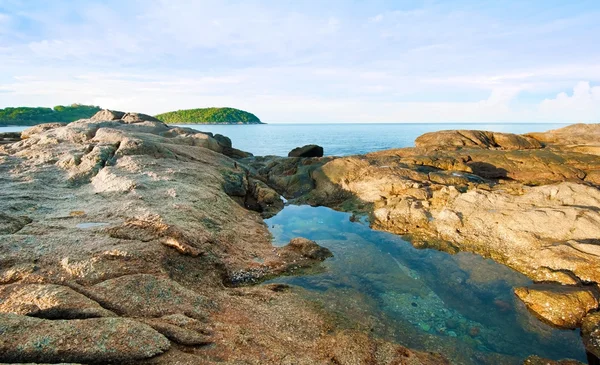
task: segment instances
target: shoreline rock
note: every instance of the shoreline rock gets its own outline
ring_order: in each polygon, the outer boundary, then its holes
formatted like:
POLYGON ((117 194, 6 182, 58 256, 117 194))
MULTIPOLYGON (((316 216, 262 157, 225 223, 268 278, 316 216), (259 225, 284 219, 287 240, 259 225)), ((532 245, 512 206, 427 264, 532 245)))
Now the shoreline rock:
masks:
MULTIPOLYGON (((281 194, 295 203, 328 206, 335 209, 370 214, 370 223, 373 228, 407 236, 416 247, 433 248, 450 252, 468 251, 493 259, 527 275, 536 282, 550 282, 574 286, 588 285, 597 286, 600 281, 600 267, 596 264, 600 253, 600 158, 597 152, 600 124, 576 125, 549 132, 520 135, 480 131, 444 131, 425 134, 417 139, 415 148, 405 148, 371 153, 366 155, 299 161, 289 158, 266 158, 249 161, 253 168, 281 194), (577 138, 584 131, 586 136, 577 138)), ((541 316, 550 317, 572 299, 568 296, 558 300, 564 288, 541 295, 518 291, 530 308, 539 308, 547 298, 554 297, 556 307, 541 316)), ((597 299, 588 298, 574 317, 554 321, 557 326, 579 327, 586 312, 598 309, 597 299)), ((586 289, 575 289, 583 293, 586 289)))
POLYGON ((339 320, 290 289, 271 286, 228 287, 232 273, 261 270, 262 277, 318 270, 318 263, 331 254, 312 241, 296 239, 288 247, 274 248, 263 218, 283 209, 283 201, 267 180, 240 160, 229 158, 249 158, 248 154, 231 147, 226 139, 187 128, 171 127, 144 114, 102 111, 90 119, 63 124, 38 125, 23 132, 23 140, 0 146, 0 176, 3 186, 0 202, 0 332, 0 361, 167 364, 176 362, 197 363, 245 362, 278 364, 284 359, 305 363, 322 363, 332 358, 330 343, 339 343, 339 351, 361 349, 360 358, 374 359, 374 364, 399 361, 410 354, 416 364, 443 364, 446 360, 440 356, 412 350, 364 334, 349 337, 338 328, 339 320), (373 346, 390 349, 384 355, 373 346))

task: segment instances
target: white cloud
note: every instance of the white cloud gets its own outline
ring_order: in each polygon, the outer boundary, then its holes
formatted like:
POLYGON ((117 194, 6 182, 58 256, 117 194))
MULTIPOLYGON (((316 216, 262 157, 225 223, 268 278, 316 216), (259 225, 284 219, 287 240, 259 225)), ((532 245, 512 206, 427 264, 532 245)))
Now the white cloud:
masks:
POLYGON ((591 87, 589 82, 579 82, 574 88, 571 96, 564 92, 559 93, 554 99, 546 99, 541 102, 539 106, 539 110, 543 115, 560 120, 581 121, 591 121, 600 122, 600 86, 591 87))
POLYGON ((573 96, 561 95, 540 104, 542 98, 571 88, 580 80, 589 80, 592 85, 600 84, 600 49, 590 35, 600 28, 592 16, 578 16, 559 21, 542 16, 521 21, 497 15, 485 5, 467 9, 446 6, 441 2, 425 2, 424 7, 397 11, 379 5, 357 5, 287 6, 282 2, 236 3, 181 0, 127 1, 108 0, 75 6, 70 2, 52 2, 51 6, 31 6, 24 2, 13 2, 24 9, 13 14, 15 22, 0 14, 0 92, 0 107, 12 105, 52 105, 60 103, 89 102, 108 107, 155 113, 173 109, 217 105, 244 107, 263 116, 266 121, 383 121, 485 121, 572 120, 596 118, 597 110, 590 100, 596 100, 596 88, 576 90, 573 96), (35 31, 10 27, 19 24, 36 24, 35 31))

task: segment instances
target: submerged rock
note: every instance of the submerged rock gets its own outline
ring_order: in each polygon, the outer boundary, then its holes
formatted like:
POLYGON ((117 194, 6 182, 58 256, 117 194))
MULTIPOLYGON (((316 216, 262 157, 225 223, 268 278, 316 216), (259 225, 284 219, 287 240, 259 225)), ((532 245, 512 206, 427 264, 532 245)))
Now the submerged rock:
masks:
POLYGON ((302 147, 298 147, 292 150, 288 153, 288 157, 322 157, 323 155, 323 147, 316 145, 311 145, 306 145, 302 147))

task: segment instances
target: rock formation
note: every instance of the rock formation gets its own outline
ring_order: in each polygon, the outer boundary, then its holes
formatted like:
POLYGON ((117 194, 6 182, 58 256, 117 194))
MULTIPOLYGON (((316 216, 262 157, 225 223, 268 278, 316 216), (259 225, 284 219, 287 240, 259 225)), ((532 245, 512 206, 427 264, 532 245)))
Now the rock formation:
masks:
POLYGON ((541 290, 520 288, 516 293, 536 315, 557 326, 573 328, 588 324, 586 343, 590 352, 598 354, 598 343, 593 340, 594 331, 586 315, 598 309, 600 222, 600 158, 597 152, 600 124, 590 125, 576 125, 549 132, 524 135, 478 131, 444 131, 425 134, 417 139, 416 147, 376 152, 361 156, 302 160, 272 157, 245 161, 271 186, 292 202, 325 205, 338 209, 369 213, 374 228, 408 236, 415 246, 435 248, 451 252, 469 251, 491 258, 527 275, 536 282, 550 282, 558 284, 541 290))
POLYGON ((316 145, 314 145, 310 144, 312 145, 307 145, 300 147, 298 147, 292 150, 288 153, 288 157, 322 157, 323 155, 323 147, 316 145))
POLYGON ((34 126, 22 133, 22 140, 0 146, 0 333, 0 362, 194 364, 229 363, 374 363, 444 364, 448 362, 439 355, 415 351, 371 336, 367 331, 341 329, 335 316, 303 299, 293 290, 281 285, 246 286, 276 275, 289 274, 318 264, 332 253, 309 240, 295 239, 283 248, 272 248, 269 232, 262 219, 284 206, 278 194, 254 168, 230 157, 248 157, 244 152, 233 149, 227 140, 187 128, 171 127, 144 114, 102 111, 90 119, 71 123, 34 126))

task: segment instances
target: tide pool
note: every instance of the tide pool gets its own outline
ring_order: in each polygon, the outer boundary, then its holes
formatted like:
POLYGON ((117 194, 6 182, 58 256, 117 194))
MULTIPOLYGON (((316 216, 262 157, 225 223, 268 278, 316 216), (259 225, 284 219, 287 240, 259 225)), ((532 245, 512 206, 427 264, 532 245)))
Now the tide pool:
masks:
POLYGON ((349 318, 348 326, 355 322, 376 335, 399 343, 411 348, 442 353, 457 364, 520 364, 529 354, 554 359, 571 358, 586 362, 585 351, 578 331, 559 330, 546 325, 530 314, 513 293, 514 287, 532 284, 527 277, 507 267, 470 253, 449 254, 431 249, 417 249, 399 236, 370 229, 366 221, 351 222, 349 213, 337 212, 328 208, 290 205, 285 207, 279 214, 265 221, 273 234, 273 244, 277 246, 286 245, 293 237, 307 237, 334 252, 334 257, 321 264, 322 268, 313 274, 278 278, 269 282, 285 283, 303 288, 300 292, 343 318, 349 318))

